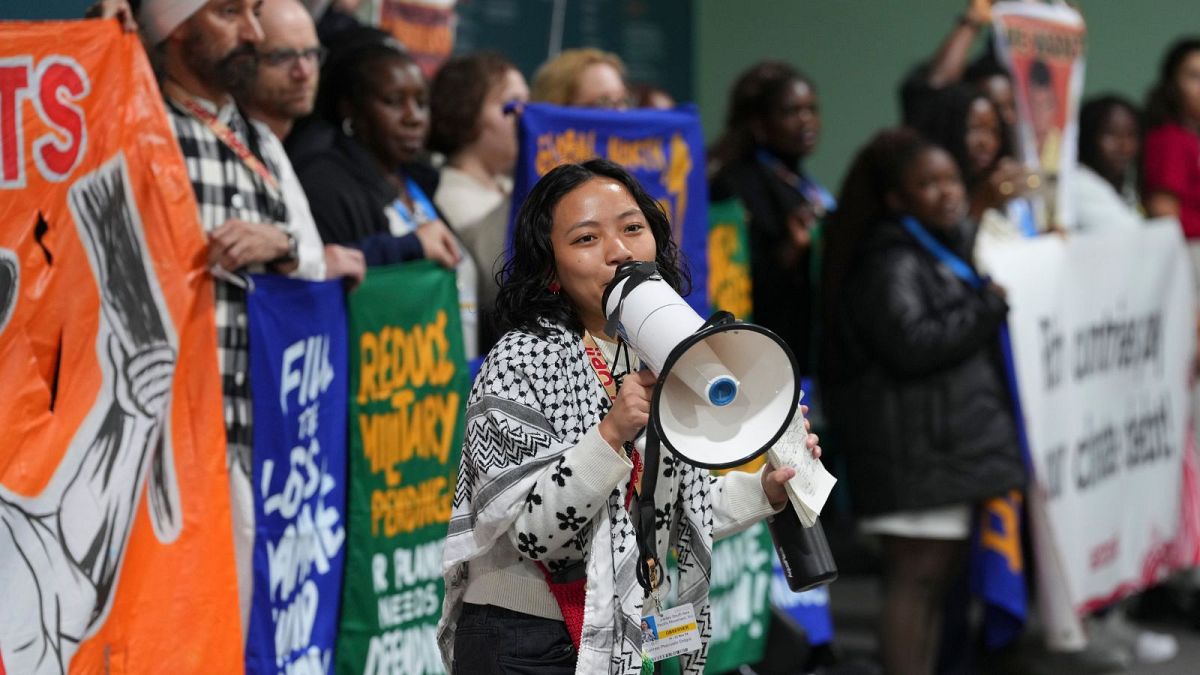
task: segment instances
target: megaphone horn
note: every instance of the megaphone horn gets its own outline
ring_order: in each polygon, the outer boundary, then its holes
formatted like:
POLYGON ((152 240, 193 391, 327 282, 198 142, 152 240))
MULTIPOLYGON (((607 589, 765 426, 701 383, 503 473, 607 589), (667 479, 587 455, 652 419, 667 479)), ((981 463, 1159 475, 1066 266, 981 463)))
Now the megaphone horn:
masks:
POLYGON ((704 468, 727 468, 747 462, 771 447, 786 430, 796 409, 800 393, 798 370, 793 354, 778 336, 763 327, 734 321, 729 313, 719 313, 706 323, 661 276, 655 263, 634 261, 621 264, 601 300, 607 321, 606 334, 621 336, 659 380, 653 395, 651 422, 666 448, 685 461, 704 468))

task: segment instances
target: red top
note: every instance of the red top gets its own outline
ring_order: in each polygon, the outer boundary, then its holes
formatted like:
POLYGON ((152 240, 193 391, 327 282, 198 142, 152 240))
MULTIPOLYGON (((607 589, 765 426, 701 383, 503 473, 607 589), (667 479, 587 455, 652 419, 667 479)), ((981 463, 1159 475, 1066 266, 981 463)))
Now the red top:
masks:
POLYGON ((1146 138, 1143 163, 1145 178, 1145 194, 1149 195, 1155 192, 1164 192, 1175 196, 1180 204, 1180 220, 1185 236, 1189 239, 1200 239, 1200 136, 1174 123, 1167 123, 1152 130, 1146 138))

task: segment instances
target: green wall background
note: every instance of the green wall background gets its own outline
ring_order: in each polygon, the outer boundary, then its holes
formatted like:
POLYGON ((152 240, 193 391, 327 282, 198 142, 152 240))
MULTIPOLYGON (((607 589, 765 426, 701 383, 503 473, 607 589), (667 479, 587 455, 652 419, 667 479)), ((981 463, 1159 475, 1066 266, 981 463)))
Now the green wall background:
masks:
MULTIPOLYGON (((910 66, 932 54, 966 4, 966 0, 692 0, 692 87, 710 141, 718 134, 723 123, 728 90, 738 73, 763 58, 779 58, 795 64, 813 78, 819 91, 824 121, 823 140, 808 165, 815 177, 836 192, 852 154, 875 130, 898 122, 897 87, 910 66)), ((1200 4, 1195 0, 1078 0, 1089 28, 1085 96, 1114 90, 1139 102, 1154 78, 1160 56, 1168 44, 1181 34, 1200 33, 1200 4)), ((80 16, 91 0, 0 0, 0 19, 72 18, 80 16)), ((501 4, 529 3, 544 12, 545 0, 502 0, 501 4)), ((664 83, 677 92, 686 88, 677 83, 664 83)), ((470 0, 480 6, 497 0, 470 0)), ((539 35, 529 37, 540 45, 544 39, 539 35)), ((620 23, 619 13, 606 18, 620 23)), ((689 30, 685 20, 677 30, 689 30)), ((648 0, 629 0, 631 6, 648 0)))
MULTIPOLYGON (((695 20, 697 61, 695 69, 697 100, 710 141, 723 126, 728 90, 739 73, 764 57, 786 60, 810 75, 818 88, 824 123, 822 139, 807 168, 835 194, 853 153, 876 130, 899 121, 898 85, 910 66, 932 55, 966 4, 965 0, 825 0, 770 1, 766 0, 698 0, 695 20)), ((1085 96, 1115 90, 1139 103, 1155 76, 1161 54, 1178 35, 1200 32, 1200 4, 1193 0, 1079 0, 1089 30, 1085 96)))
POLYGON ((80 18, 93 0, 0 0, 0 20, 28 20, 69 19, 80 18))

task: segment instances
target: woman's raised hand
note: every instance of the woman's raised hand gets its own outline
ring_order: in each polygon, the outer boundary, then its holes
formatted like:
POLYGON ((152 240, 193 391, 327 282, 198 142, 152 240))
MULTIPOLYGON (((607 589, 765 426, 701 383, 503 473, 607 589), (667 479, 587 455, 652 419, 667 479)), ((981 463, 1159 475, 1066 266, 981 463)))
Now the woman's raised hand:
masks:
POLYGON ((625 442, 634 440, 639 431, 647 425, 649 418, 650 403, 656 376, 647 369, 625 375, 611 409, 599 425, 599 433, 614 449, 621 450, 625 442))

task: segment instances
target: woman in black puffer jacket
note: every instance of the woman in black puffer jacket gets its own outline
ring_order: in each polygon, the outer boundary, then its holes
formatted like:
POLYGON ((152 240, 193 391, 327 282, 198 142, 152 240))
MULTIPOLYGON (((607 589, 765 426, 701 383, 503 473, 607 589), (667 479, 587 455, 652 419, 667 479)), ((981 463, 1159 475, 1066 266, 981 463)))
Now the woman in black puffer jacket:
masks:
MULTIPOLYGON (((881 132, 858 155, 843 185, 839 209, 827 230, 823 292, 822 383, 831 424, 848 459, 850 492, 865 531, 882 535, 885 570, 885 598, 882 649, 885 671, 899 673, 932 672, 937 653, 944 593, 964 564, 975 505, 1024 485, 1026 479, 998 348, 998 334, 1008 309, 1001 290, 992 284, 966 282, 918 240, 923 235, 964 261, 970 261, 971 243, 964 186, 952 156, 907 128, 881 132)), ((963 261, 958 272, 969 278, 975 273, 963 261)))

